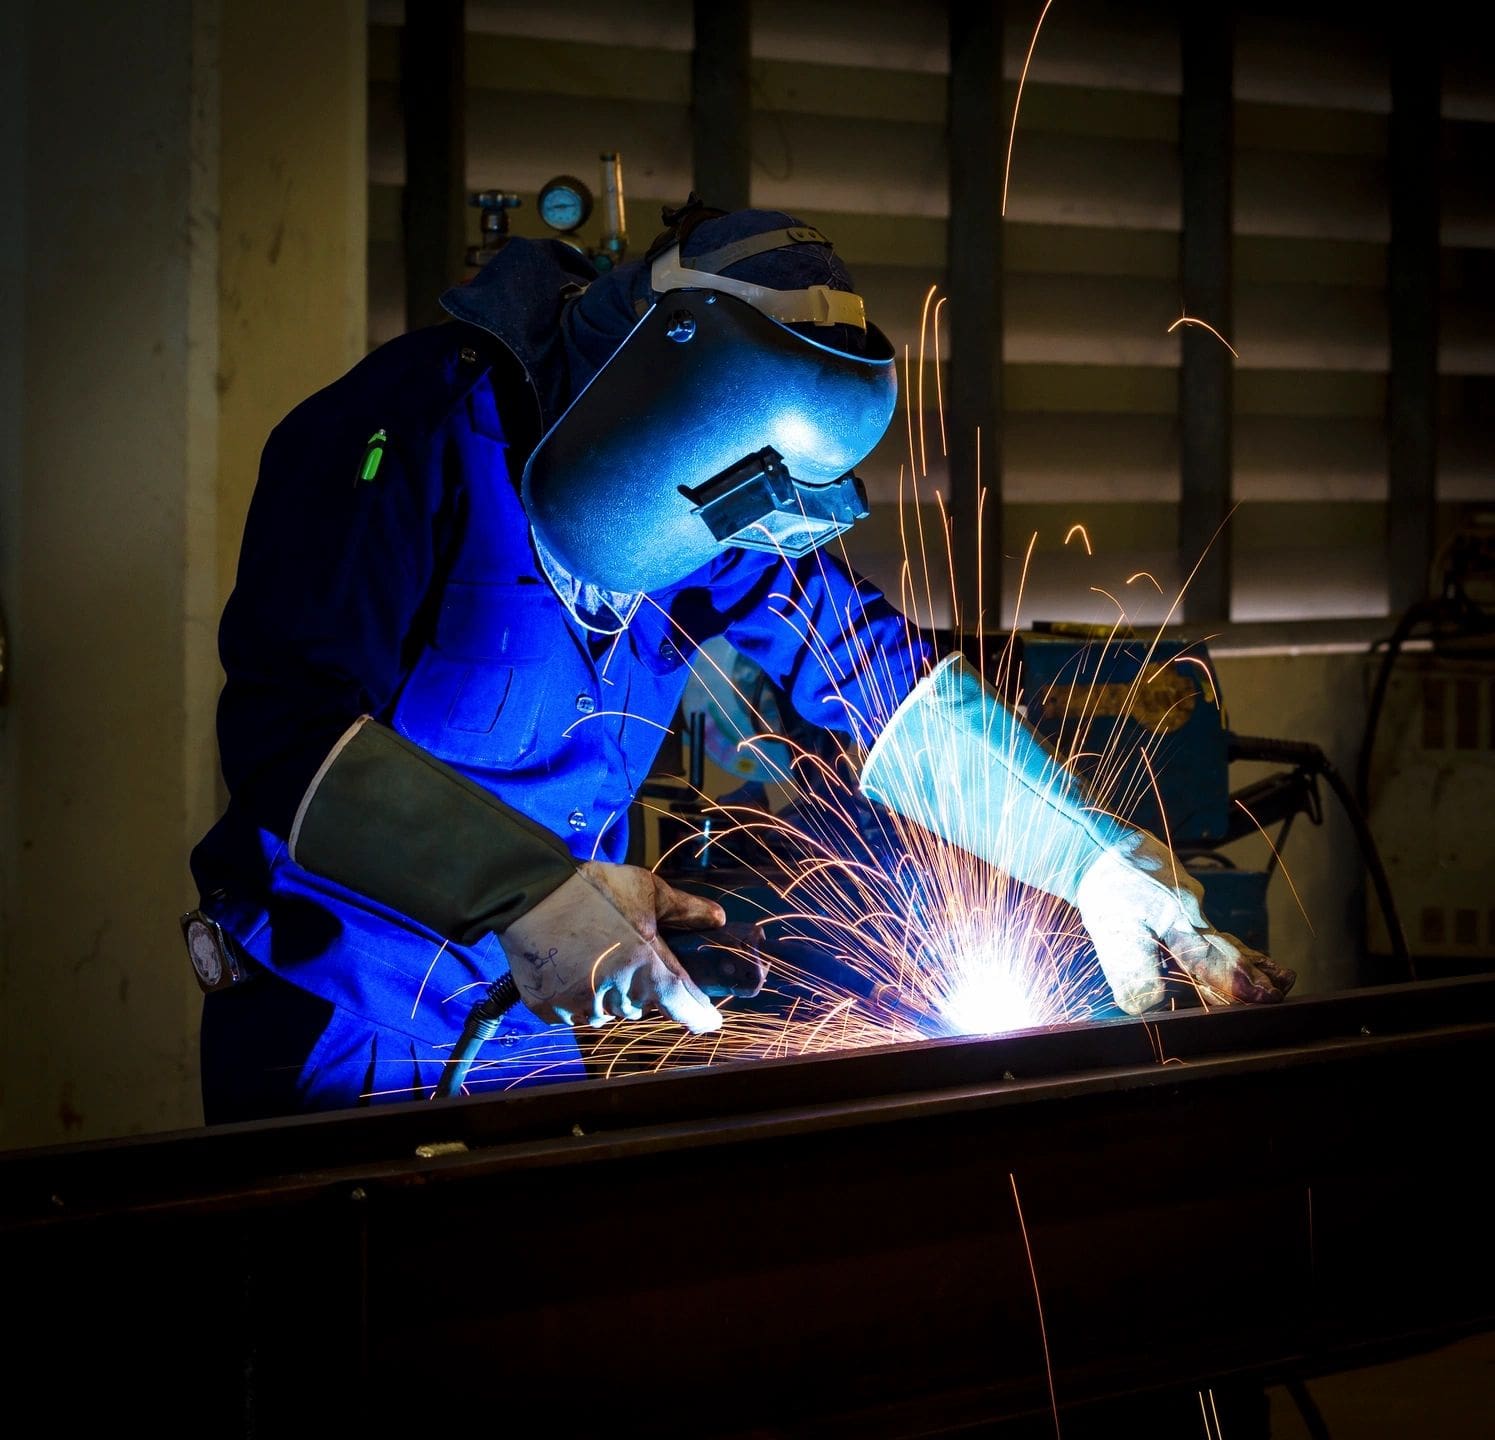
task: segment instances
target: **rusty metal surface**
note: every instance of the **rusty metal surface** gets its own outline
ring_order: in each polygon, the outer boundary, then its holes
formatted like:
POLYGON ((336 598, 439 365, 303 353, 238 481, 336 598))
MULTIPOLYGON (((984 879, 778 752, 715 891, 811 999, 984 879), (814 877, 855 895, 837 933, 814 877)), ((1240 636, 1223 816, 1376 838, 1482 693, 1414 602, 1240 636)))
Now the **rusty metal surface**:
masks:
POLYGON ((80 1315, 107 1315, 108 1347, 90 1350, 130 1396, 212 1417, 202 1434, 270 1433, 365 1405, 384 1417, 408 1406, 429 1424, 481 1419, 503 1401, 473 1379, 523 1369, 525 1394, 553 1396, 570 1422, 549 1433, 914 1435, 1044 1413, 1049 1392, 1027 1248, 1030 1244, 1060 1405, 1220 1377, 1333 1367, 1367 1350, 1495 1323, 1495 1241, 1489 1236, 1480 1140, 1495 1044, 1495 976, 1300 1000, 1272 1010, 1218 1012, 707 1071, 0 1156, 0 1250, 12 1313, 30 1322, 3 1362, 15 1379, 57 1375, 80 1315), (618 1376, 617 1402, 575 1414, 578 1381, 603 1353, 618 1376))

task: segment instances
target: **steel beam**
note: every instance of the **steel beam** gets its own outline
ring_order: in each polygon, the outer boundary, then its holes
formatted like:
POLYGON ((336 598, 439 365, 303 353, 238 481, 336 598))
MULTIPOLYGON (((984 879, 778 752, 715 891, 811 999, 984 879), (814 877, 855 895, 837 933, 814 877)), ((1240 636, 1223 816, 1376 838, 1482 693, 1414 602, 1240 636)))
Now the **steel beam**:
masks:
POLYGON ((1437 367, 1439 335, 1440 133, 1441 68, 1436 29, 1409 15, 1393 27, 1391 55, 1391 111, 1388 142, 1390 221, 1388 260, 1388 314, 1390 357, 1387 416, 1388 460, 1387 550, 1390 609, 1397 614, 1427 595, 1434 548, 1438 435, 1437 367))
POLYGON ((427 1424, 469 1424, 515 1414, 502 1382, 522 1368, 521 1394, 564 1407, 570 1433, 588 1433, 572 1402, 579 1356, 648 1356, 660 1383, 611 1400, 595 1414, 597 1434, 904 1434, 1041 1417, 1049 1406, 1048 1367, 1066 1415, 1113 1396, 1329 1370, 1495 1324, 1495 1236, 1487 1222, 1482 1150, 1469 1142, 1466 1099, 1484 1093, 1495 1025, 1495 976, 1206 1013, 639 1078, 0 1157, 0 1252, 16 1326, 5 1356, 16 1380, 63 1394, 78 1358, 57 1340, 87 1311, 109 1332, 87 1355, 88 1387, 72 1385, 70 1414, 196 1421, 200 1433, 310 1433, 317 1425, 423 1415, 427 1424), (1034 1299, 1035 1274, 1046 1320, 1047 1362, 1034 1299))
POLYGON ((745 208, 751 204, 750 6, 718 0, 694 0, 694 40, 691 71, 691 99, 694 189, 704 202, 725 210, 745 208))
POLYGON ((465 6, 462 0, 425 0, 408 4, 401 36, 401 91, 405 145, 405 184, 402 199, 407 329, 428 325, 446 318, 437 303, 442 292, 464 275, 468 210, 465 168, 465 6))
MULTIPOLYGON (((1229 338, 1232 334, 1233 122, 1234 6, 1193 3, 1180 8, 1181 48, 1180 150, 1182 195, 1181 275, 1184 312, 1229 338)), ((1179 398, 1181 483, 1179 538, 1181 573, 1186 576, 1199 564, 1182 601, 1189 621, 1229 619, 1232 538, 1222 530, 1230 510, 1232 483, 1232 357, 1225 344, 1201 325, 1181 327, 1181 357, 1179 398)))
POLYGON ((995 0, 950 4, 948 304, 952 359, 946 374, 949 504, 954 527, 955 588, 966 633, 999 628, 1002 623, 1003 246, 1001 178, 1004 170, 1007 116, 1004 111, 1002 73, 1002 5, 995 0))

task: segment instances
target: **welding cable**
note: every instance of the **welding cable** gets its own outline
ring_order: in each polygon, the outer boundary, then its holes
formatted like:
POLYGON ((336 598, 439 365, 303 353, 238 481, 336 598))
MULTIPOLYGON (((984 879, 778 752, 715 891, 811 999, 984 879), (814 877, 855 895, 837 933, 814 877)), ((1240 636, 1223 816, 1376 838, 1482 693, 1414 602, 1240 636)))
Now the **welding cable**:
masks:
POLYGON ((1392 673, 1402 650, 1420 626, 1427 624, 1435 651, 1440 643, 1461 638, 1487 635, 1495 630, 1495 618, 1488 609, 1470 598, 1456 581, 1450 581, 1446 592, 1436 599, 1416 601, 1402 615, 1389 638, 1375 642, 1370 653, 1385 645, 1372 689, 1356 767, 1355 795, 1362 808, 1368 808, 1370 770, 1375 739, 1392 673))
MULTIPOLYGON (((753 999, 761 993, 767 976, 770 947, 763 925, 757 922, 731 922, 704 930, 667 930, 665 937, 676 960, 703 994, 712 999, 730 998, 753 999)), ((461 1094, 467 1076, 482 1046, 497 1033, 504 1017, 523 998, 511 973, 506 971, 488 986, 483 997, 471 1008, 433 1098, 451 1098, 461 1094)))
POLYGON ((1340 800, 1356 836, 1386 924, 1394 957, 1413 981, 1420 979, 1396 908, 1389 880, 1377 848, 1364 811, 1346 782, 1321 748, 1311 743, 1231 734, 1229 759, 1293 765, 1310 774, 1321 775, 1340 800))
POLYGON ((504 1016, 520 999, 518 987, 511 973, 505 972, 488 986, 483 998, 471 1008, 435 1093, 435 1098, 450 1098, 461 1094, 468 1073, 483 1044, 497 1033, 504 1016))
POLYGON ((1349 787, 1337 770, 1325 758, 1321 773, 1340 800, 1354 829, 1385 920, 1394 957, 1405 969, 1409 979, 1417 981, 1420 977, 1396 909, 1388 877, 1376 846, 1364 811, 1359 805, 1349 787))
POLYGON ((1298 1410, 1311 1440, 1332 1440, 1329 1428, 1322 1414, 1303 1381, 1296 1377, 1289 1377, 1284 1382, 1284 1388, 1298 1410))
POLYGON ((1373 746, 1390 678, 1402 648, 1420 623, 1437 619, 1444 609, 1441 601, 1419 601, 1404 612, 1389 639, 1384 642, 1385 648, 1372 689, 1356 769, 1355 793, 1358 804, 1363 808, 1369 807, 1369 776, 1373 746))

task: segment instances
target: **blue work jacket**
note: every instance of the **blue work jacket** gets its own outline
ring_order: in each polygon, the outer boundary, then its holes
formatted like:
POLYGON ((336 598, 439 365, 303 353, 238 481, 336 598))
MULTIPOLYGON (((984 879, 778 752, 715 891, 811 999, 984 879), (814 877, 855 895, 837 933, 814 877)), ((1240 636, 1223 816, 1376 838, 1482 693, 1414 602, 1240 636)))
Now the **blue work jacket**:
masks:
MULTIPOLYGON (((460 319, 394 339, 295 409, 269 436, 246 524, 235 587, 223 614, 219 648, 226 676, 217 726, 230 807, 192 856, 204 902, 258 964, 335 1005, 349 1024, 380 1027, 434 1049, 452 1044, 480 986, 508 967, 494 936, 462 948, 356 893, 310 874, 289 859, 285 843, 299 799, 338 735, 361 714, 373 714, 561 838, 578 860, 622 861, 628 846, 628 809, 674 719, 697 645, 720 634, 767 672, 805 719, 865 740, 919 676, 925 651, 903 616, 826 552, 791 562, 760 552, 732 549, 667 591, 644 597, 626 630, 610 637, 587 632, 558 600, 539 567, 518 495, 524 459, 571 399, 559 323, 563 308, 593 274, 566 245, 513 240, 459 296, 460 319)), ((490 1055, 513 1063, 473 1077, 575 1074, 575 1040, 515 1008, 490 1055)))

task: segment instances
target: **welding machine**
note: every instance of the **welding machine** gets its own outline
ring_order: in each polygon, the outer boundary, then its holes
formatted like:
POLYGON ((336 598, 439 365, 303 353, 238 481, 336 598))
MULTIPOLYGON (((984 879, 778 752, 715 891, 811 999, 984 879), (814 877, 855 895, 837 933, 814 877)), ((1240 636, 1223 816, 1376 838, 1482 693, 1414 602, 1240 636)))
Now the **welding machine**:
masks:
POLYGON ((1107 627, 1041 623, 1015 637, 1016 704, 1055 752, 1067 760, 1108 810, 1166 840, 1204 890, 1203 907, 1214 925, 1262 951, 1269 951, 1267 888, 1293 823, 1300 814, 1319 826, 1324 816, 1318 785, 1321 779, 1340 801, 1357 837, 1399 976, 1417 977, 1386 874, 1361 805, 1322 749, 1311 743, 1241 735, 1229 729, 1219 681, 1203 642, 1117 634, 1107 627), (1277 825, 1266 870, 1241 870, 1219 847, 1277 825), (1235 761, 1261 762, 1290 767, 1231 791, 1228 767, 1235 761))
POLYGON ((1196 641, 1113 636, 1109 627, 1039 623, 1016 637, 1014 648, 1020 705, 1029 721, 1056 754, 1070 761, 1104 809, 1166 841, 1205 890, 1204 909, 1216 926, 1259 950, 1268 951, 1267 887, 1272 871, 1245 871, 1228 862, 1217 848, 1244 833, 1232 818, 1245 818, 1232 800, 1228 774, 1233 738, 1226 726, 1220 687, 1205 647, 1196 641))

